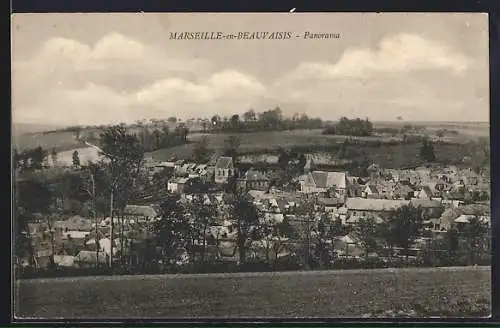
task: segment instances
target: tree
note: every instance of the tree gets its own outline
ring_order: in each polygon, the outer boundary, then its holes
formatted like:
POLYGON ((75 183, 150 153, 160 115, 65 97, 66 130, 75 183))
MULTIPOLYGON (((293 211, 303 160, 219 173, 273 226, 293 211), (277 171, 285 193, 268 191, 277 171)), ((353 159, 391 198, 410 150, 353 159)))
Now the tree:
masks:
POLYGON ((82 136, 81 137, 82 128, 78 126, 74 128, 75 138, 76 140, 80 140, 82 136))
POLYGON ((99 265, 100 239, 98 224, 97 206, 96 179, 96 172, 98 169, 97 165, 89 164, 89 166, 85 168, 82 168, 82 174, 83 178, 82 185, 82 190, 87 194, 90 199, 91 204, 91 208, 89 212, 90 219, 94 221, 95 227, 95 233, 96 257, 96 267, 100 266, 99 265))
POLYGON ((436 135, 439 139, 440 140, 442 139, 444 135, 444 131, 441 129, 437 131, 436 134, 436 135))
POLYGON ((57 152, 55 148, 52 148, 51 153, 51 158, 53 166, 56 166, 57 164, 58 156, 57 152))
POLYGON ((256 120, 256 114, 254 110, 252 109, 250 109, 250 110, 244 113, 243 115, 245 122, 252 122, 256 120))
POLYGON ((209 121, 208 121, 205 119, 201 121, 202 130, 205 134, 206 133, 209 126, 209 121))
POLYGON ((459 233, 457 229, 453 228, 451 229, 450 229, 446 232, 443 245, 448 256, 449 261, 451 264, 455 264, 457 259, 457 255, 459 248, 459 233))
POLYGON ((420 156, 420 158, 426 162, 434 162, 436 159, 434 151, 434 147, 432 143, 428 138, 424 138, 419 152, 420 156))
MULTIPOLYGON (((185 124, 183 123, 180 124, 180 125, 175 128, 174 134, 176 138, 176 144, 183 144, 183 143, 187 142, 187 136, 189 132, 189 130, 185 124)), ((168 132, 164 134, 168 136, 168 132)), ((166 127, 167 129, 169 128, 167 127, 166 127)))
POLYGON ((170 123, 177 123, 177 118, 175 117, 170 117, 166 120, 170 123))
POLYGON ((408 257, 408 251, 422 231, 423 225, 421 210, 420 208, 416 208, 410 205, 404 205, 396 210, 390 218, 381 225, 381 234, 391 249, 395 247, 401 247, 405 252, 407 259, 408 257))
POLYGON ((319 263, 320 268, 325 268, 331 263, 332 257, 331 253, 332 249, 332 239, 330 219, 327 216, 325 212, 320 219, 315 229, 314 234, 316 238, 314 250, 314 254, 317 262, 319 263))
POLYGON ((49 213, 52 202, 52 191, 48 184, 40 180, 34 179, 27 179, 25 180, 16 182, 16 189, 17 193, 16 197, 17 205, 22 208, 24 213, 28 216, 30 216, 35 213, 49 213))
POLYGON ((261 225, 260 218, 261 215, 253 203, 245 193, 236 192, 235 191, 231 206, 231 214, 233 223, 232 225, 233 229, 237 232, 236 243, 238 251, 240 264, 245 264, 247 252, 253 241, 259 240, 261 231, 260 226, 261 225))
POLYGON ((367 118, 363 120, 359 118, 353 119, 349 119, 346 117, 341 117, 337 124, 328 126, 323 132, 323 134, 337 134, 355 136, 369 136, 373 131, 373 126, 371 121, 367 118))
POLYGON ((377 223, 373 217, 369 217, 365 218, 360 219, 356 228, 354 231, 354 234, 360 242, 362 246, 365 251, 365 257, 368 257, 368 254, 377 250, 378 246, 377 241, 378 234, 377 223))
POLYGON ((220 128, 221 118, 219 115, 214 115, 211 119, 212 128, 216 129, 220 128))
MULTIPOLYGON (((127 133, 126 127, 122 125, 107 127, 101 135, 101 150, 100 155, 104 157, 107 161, 106 165, 110 181, 108 189, 110 193, 110 205, 113 210, 116 204, 117 213, 121 219, 121 225, 123 228, 123 211, 130 197, 134 191, 141 168, 143 164, 144 150, 137 137, 134 135, 127 133)), ((114 231, 114 224, 113 215, 115 212, 111 210, 111 231, 114 231)))
POLYGON ((22 259, 26 254, 30 260, 34 255, 29 233, 28 223, 35 213, 40 213, 43 215, 49 215, 52 205, 52 191, 46 182, 31 178, 30 179, 20 180, 13 184, 14 204, 13 203, 14 233, 14 247, 16 255, 22 259))
POLYGON ((42 148, 41 146, 31 149, 27 149, 20 153, 16 156, 18 160, 17 161, 22 171, 32 171, 39 170, 43 169, 46 157, 47 157, 47 151, 42 148))
POLYGON ((307 162, 307 160, 306 156, 302 153, 299 156, 299 160, 298 167, 299 173, 302 174, 304 173, 305 166, 307 162))
POLYGON ((238 131, 240 127, 240 118, 238 114, 235 114, 231 116, 230 121, 230 129, 233 131, 238 131))
POLYGON ((72 163, 74 167, 79 167, 80 165, 80 161, 79 154, 77 150, 75 150, 72 155, 72 163))
POLYGON ((107 159, 110 164, 110 167, 112 175, 117 178, 128 174, 133 175, 137 174, 143 163, 144 154, 144 150, 136 136, 128 133, 125 127, 121 126, 111 126, 104 131, 101 135, 101 150, 100 155, 107 159))
POLYGON ((293 233, 293 228, 288 220, 285 217, 283 221, 274 225, 272 233, 273 237, 272 244, 272 250, 274 254, 273 265, 278 261, 279 254, 287 249, 287 244, 290 237, 293 233))
POLYGON ((161 248, 161 261, 172 264, 176 261, 180 250, 187 248, 189 240, 191 239, 192 229, 186 214, 186 210, 184 208, 179 202, 177 198, 168 198, 161 206, 161 212, 160 219, 154 223, 154 230, 156 235, 155 240, 155 244, 161 248))
POLYGON ((470 219, 469 223, 464 226, 461 232, 465 240, 467 246, 468 256, 468 264, 470 265, 475 264, 476 259, 478 254, 485 250, 485 241, 489 238, 488 234, 489 230, 486 224, 480 220, 477 215, 471 219, 470 219))
POLYGON ((13 209, 14 226, 13 224, 14 232, 14 237, 13 244, 15 254, 19 260, 25 257, 31 260, 34 254, 29 234, 29 227, 28 225, 29 219, 26 215, 21 207, 15 206, 13 209))
MULTIPOLYGON (((13 219, 14 239, 13 241, 14 251, 18 259, 21 259, 26 256, 31 260, 34 255, 30 238, 29 233, 29 225, 28 227, 29 218, 23 206, 20 196, 25 197, 30 197, 26 194, 22 195, 19 192, 19 183, 12 183, 13 205, 12 203, 13 219)), ((14 170, 14 179, 16 174, 14 170)))
POLYGON ((346 139, 345 139, 340 148, 338 153, 338 157, 341 159, 342 159, 346 158, 347 152, 347 148, 349 144, 349 141, 346 139))
POLYGON ((282 113, 280 108, 276 107, 275 109, 263 112, 259 114, 259 121, 260 127, 264 130, 275 130, 279 129, 281 121, 282 121, 282 113))
POLYGON ((241 142, 239 137, 238 136, 230 135, 224 142, 224 156, 228 156, 233 158, 233 160, 235 160, 237 156, 237 152, 239 147, 240 147, 241 142))
POLYGON ((312 249, 312 238, 313 234, 317 227, 316 217, 315 210, 315 199, 303 199, 302 203, 297 209, 297 217, 299 221, 299 224, 296 229, 297 236, 296 237, 298 240, 298 253, 302 261, 302 264, 306 270, 310 269, 312 263, 311 259, 313 258, 312 249))
POLYGON ((194 197, 191 203, 189 204, 188 211, 191 216, 192 220, 193 233, 191 235, 192 242, 191 244, 191 248, 195 248, 195 246, 199 245, 199 241, 201 240, 201 262, 204 263, 206 258, 207 239, 209 227, 215 224, 215 221, 217 213, 217 208, 212 204, 206 204, 203 197, 199 194, 194 197))
POLYGON ((53 195, 62 201, 62 210, 73 215, 80 214, 84 206, 84 204, 89 198, 87 193, 83 191, 84 181, 81 172, 77 171, 66 171, 55 181, 51 185, 53 188, 53 195))
POLYGON ((198 163, 205 163, 209 161, 213 151, 207 147, 209 142, 207 137, 202 137, 202 139, 196 143, 193 153, 194 160, 198 163))

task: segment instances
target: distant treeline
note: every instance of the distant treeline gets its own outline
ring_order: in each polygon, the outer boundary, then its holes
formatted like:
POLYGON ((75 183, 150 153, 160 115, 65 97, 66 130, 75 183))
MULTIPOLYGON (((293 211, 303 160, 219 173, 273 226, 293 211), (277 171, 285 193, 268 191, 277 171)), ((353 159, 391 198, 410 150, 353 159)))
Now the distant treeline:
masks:
POLYGON ((46 160, 48 153, 48 151, 39 146, 39 147, 24 150, 20 152, 14 148, 13 157, 13 168, 15 169, 19 168, 23 171, 30 171, 41 170, 46 164, 46 160))
POLYGON ((363 120, 359 118, 351 119, 346 118, 348 117, 341 117, 338 123, 327 126, 323 132, 323 134, 332 135, 338 135, 361 136, 370 136, 373 131, 373 125, 371 121, 367 118, 363 120))
POLYGON ((140 128, 139 132, 133 134, 139 139, 140 143, 143 147, 145 152, 149 152, 164 148, 174 147, 182 144, 187 143, 187 136, 189 132, 188 128, 182 124, 179 124, 175 129, 171 130, 169 126, 165 125, 160 128, 155 128, 151 130, 147 127, 140 128))
POLYGON ((280 108, 276 107, 275 109, 257 113, 252 109, 244 113, 241 118, 239 114, 235 114, 229 117, 222 117, 218 115, 214 115, 210 121, 204 120, 201 124, 204 132, 214 131, 229 132, 248 132, 271 131, 287 130, 306 129, 321 129, 323 126, 323 121, 319 118, 310 118, 305 114, 296 114, 289 118, 284 117, 280 108))

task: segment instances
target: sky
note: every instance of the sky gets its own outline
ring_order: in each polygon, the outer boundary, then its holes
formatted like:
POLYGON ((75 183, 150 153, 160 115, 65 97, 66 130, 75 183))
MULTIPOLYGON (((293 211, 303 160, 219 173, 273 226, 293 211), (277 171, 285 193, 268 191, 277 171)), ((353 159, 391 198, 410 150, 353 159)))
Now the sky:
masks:
POLYGON ((240 114, 250 109, 260 112, 279 106, 286 116, 301 113, 327 120, 335 120, 342 116, 353 117, 367 117, 375 121, 393 121, 399 116, 408 121, 489 121, 489 81, 488 16, 480 13, 306 13, 239 14, 167 14, 163 13, 91 14, 15 14, 12 18, 12 118, 14 123, 73 125, 106 124, 175 116, 183 119, 240 114), (287 32, 300 36, 307 33, 340 33, 340 39, 305 39, 296 36, 288 40, 169 40, 169 32, 287 32))

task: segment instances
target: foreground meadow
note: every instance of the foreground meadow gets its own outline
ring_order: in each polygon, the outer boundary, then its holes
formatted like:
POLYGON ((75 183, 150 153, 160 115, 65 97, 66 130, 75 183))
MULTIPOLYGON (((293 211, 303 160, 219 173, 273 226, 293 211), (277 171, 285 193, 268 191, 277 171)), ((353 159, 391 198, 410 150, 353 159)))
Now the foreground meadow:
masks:
POLYGON ((462 267, 458 268, 390 269, 300 272, 180 275, 122 276, 43 279, 17 281, 15 311, 18 317, 81 319, 86 318, 305 318, 345 317, 349 318, 406 316, 411 317, 486 317, 490 314, 491 282, 491 267, 462 267))

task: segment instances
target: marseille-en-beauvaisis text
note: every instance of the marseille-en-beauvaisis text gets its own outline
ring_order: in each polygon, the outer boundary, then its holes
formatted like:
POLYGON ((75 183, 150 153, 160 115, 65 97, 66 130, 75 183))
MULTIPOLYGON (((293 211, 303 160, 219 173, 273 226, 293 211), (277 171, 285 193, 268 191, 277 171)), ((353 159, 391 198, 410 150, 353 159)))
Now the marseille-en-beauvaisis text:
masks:
POLYGON ((283 40, 292 38, 292 32, 237 32, 233 33, 215 32, 169 32, 169 40, 224 40, 222 39, 234 40, 283 40))

